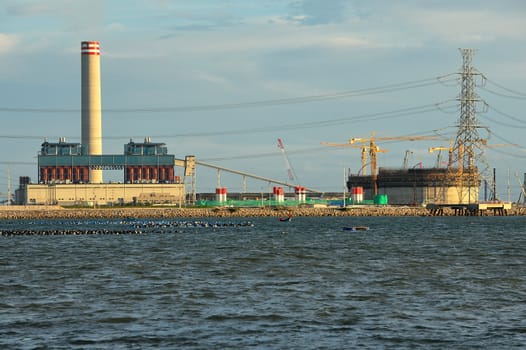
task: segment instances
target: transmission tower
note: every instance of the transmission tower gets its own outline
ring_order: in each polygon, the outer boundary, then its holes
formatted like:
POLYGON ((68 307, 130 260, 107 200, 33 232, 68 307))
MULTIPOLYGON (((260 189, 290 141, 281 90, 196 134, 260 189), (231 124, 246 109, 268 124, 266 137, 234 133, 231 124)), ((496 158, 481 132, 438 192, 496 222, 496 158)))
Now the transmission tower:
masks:
POLYGON ((475 50, 471 49, 461 48, 460 51, 463 60, 463 64, 461 74, 460 115, 458 129, 455 141, 452 148, 453 157, 448 167, 449 171, 448 178, 455 181, 458 193, 458 198, 461 203, 472 203, 478 201, 478 189, 482 178, 488 177, 489 166, 484 155, 484 146, 489 135, 489 128, 479 125, 476 117, 477 107, 481 105, 485 108, 486 104, 475 92, 476 83, 474 79, 478 76, 483 78, 482 74, 475 69, 472 65, 472 60, 475 50), (487 138, 481 138, 479 134, 479 129, 484 129, 488 134, 487 138))

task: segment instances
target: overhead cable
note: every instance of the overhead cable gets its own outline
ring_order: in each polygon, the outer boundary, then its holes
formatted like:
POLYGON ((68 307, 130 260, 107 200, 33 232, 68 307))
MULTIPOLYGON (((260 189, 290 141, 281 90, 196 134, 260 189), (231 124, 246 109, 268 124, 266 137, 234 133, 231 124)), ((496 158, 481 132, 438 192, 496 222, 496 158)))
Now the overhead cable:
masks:
MULTIPOLYGON (((178 112, 208 111, 245 108, 262 107, 280 105, 305 103, 323 101, 335 99, 348 98, 369 95, 386 93, 416 88, 439 84, 444 82, 451 75, 450 74, 437 77, 386 85, 378 87, 351 90, 340 92, 288 98, 263 100, 259 101, 211 105, 171 107, 155 107, 133 108, 114 108, 102 109, 106 113, 142 113, 146 112, 153 113, 178 112)), ((80 109, 62 108, 38 108, 0 107, 0 112, 8 112, 17 113, 21 112, 32 113, 78 113, 80 109)))
POLYGON ((499 114, 520 123, 526 124, 526 121, 523 120, 519 118, 513 116, 507 113, 501 111, 488 104, 486 104, 489 109, 494 111, 499 114))
MULTIPOLYGON (((438 103, 434 103, 391 111, 365 114, 329 120, 278 125, 280 130, 292 130, 314 128, 324 127, 345 124, 354 122, 389 119, 427 113, 442 110, 438 107, 453 101, 449 100, 438 103)), ((228 135, 271 132, 275 132, 277 126, 271 126, 267 127, 262 127, 222 131, 218 130, 204 132, 169 134, 149 135, 152 137, 166 138, 189 137, 198 137, 224 135, 228 135)), ((42 136, 17 135, 0 135, 0 138, 7 139, 42 139, 46 137, 42 136)), ((119 139, 140 138, 144 136, 131 136, 104 136, 105 139, 119 139)), ((74 139, 76 137, 67 137, 74 139)), ((51 136, 47 135, 48 139, 51 136)))
POLYGON ((484 77, 486 80, 488 82, 493 85, 500 88, 501 89, 511 93, 519 96, 526 97, 526 93, 517 91, 518 90, 511 89, 506 87, 491 80, 484 76, 484 77))
POLYGON ((485 87, 480 87, 481 89, 490 93, 498 96, 507 98, 523 100, 526 99, 526 96, 516 96, 500 93, 493 90, 491 90, 485 87))

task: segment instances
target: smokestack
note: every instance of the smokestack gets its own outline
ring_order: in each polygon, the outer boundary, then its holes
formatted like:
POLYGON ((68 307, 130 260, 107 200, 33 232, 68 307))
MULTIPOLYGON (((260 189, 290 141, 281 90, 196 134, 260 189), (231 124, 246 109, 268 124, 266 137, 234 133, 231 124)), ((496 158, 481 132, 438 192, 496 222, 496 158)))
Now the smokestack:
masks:
MULTIPOLYGON (((81 44, 81 141, 83 148, 83 154, 88 155, 102 155, 101 99, 100 62, 100 43, 97 41, 83 41, 81 44)), ((102 183, 102 170, 90 169, 89 177, 90 183, 102 183)))

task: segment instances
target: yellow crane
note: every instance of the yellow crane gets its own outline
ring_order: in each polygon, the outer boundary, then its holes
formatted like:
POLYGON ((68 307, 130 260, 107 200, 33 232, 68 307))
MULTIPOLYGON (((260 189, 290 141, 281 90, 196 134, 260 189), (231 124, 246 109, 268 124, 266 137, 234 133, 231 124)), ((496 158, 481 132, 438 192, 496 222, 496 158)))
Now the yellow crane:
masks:
POLYGON ((370 155, 371 178, 373 191, 374 195, 377 195, 378 190, 377 185, 377 159, 376 155, 379 149, 376 143, 378 141, 394 141, 403 140, 407 141, 430 140, 435 140, 441 138, 438 136, 408 136, 386 137, 376 137, 374 131, 369 138, 352 138, 349 140, 349 144, 353 144, 357 143, 368 144, 368 147, 370 155))
POLYGON ((437 151, 439 152, 437 156, 436 164, 436 168, 440 168, 441 164, 441 152, 447 150, 448 152, 448 168, 451 167, 453 160, 453 148, 451 147, 430 147, 429 149, 429 153, 434 153, 432 152, 437 151))
MULTIPOLYGON (((450 146, 448 147, 439 146, 439 147, 429 147, 429 153, 434 153, 435 150, 439 152, 437 156, 436 167, 440 167, 441 157, 441 151, 448 151, 448 168, 453 165, 453 153, 454 149, 453 145, 453 141, 450 141, 450 146)), ((481 139, 481 145, 487 148, 492 148, 512 146, 517 146, 512 144, 488 144, 486 139, 481 139)), ((464 156, 464 149, 461 144, 458 148, 458 153, 459 160, 462 160, 464 156)), ((459 168, 462 167, 462 163, 463 162, 459 161, 459 168)))
MULTIPOLYGON (((357 148, 361 149, 361 163, 362 165, 360 170, 358 173, 364 176, 368 175, 367 174, 366 165, 367 167, 367 153, 371 151, 370 150, 368 145, 354 145, 347 143, 339 143, 325 142, 321 142, 322 145, 333 147, 342 147, 357 148)), ((376 153, 385 153, 388 151, 385 149, 381 149, 377 146, 375 150, 373 151, 376 153)))

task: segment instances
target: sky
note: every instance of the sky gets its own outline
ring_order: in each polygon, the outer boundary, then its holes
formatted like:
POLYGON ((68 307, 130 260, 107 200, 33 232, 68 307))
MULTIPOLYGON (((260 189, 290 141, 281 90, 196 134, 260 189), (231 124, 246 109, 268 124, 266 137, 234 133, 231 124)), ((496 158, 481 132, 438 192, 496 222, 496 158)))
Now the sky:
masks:
MULTIPOLYGON (((476 70, 477 117, 481 133, 491 146, 484 151, 486 163, 496 170, 499 199, 517 201, 526 167, 525 111, 526 103, 526 2, 522 0, 397 0, 201 0, 197 1, 161 0, 0 0, 0 194, 17 188, 19 176, 30 176, 33 183, 38 180, 37 157, 42 141, 56 142, 63 136, 70 142, 80 142, 80 41, 93 40, 101 43, 103 153, 122 154, 126 143, 150 137, 153 142, 163 142, 178 159, 193 154, 200 161, 289 183, 288 170, 293 170, 294 183, 324 192, 343 192, 345 174, 361 172, 360 148, 325 146, 322 142, 346 144, 350 138, 401 138, 409 136, 440 135, 440 140, 392 140, 376 141, 387 152, 378 154, 378 167, 402 167, 435 166, 438 154, 428 152, 429 147, 447 147, 458 131, 461 59, 459 48, 474 48, 473 65, 476 70), (284 142, 285 154, 276 146, 278 137, 284 142)), ((196 172, 196 191, 212 193, 219 184, 231 191, 267 192, 274 185, 198 165, 196 172)), ((122 181, 122 171, 105 171, 105 181, 122 181)))

